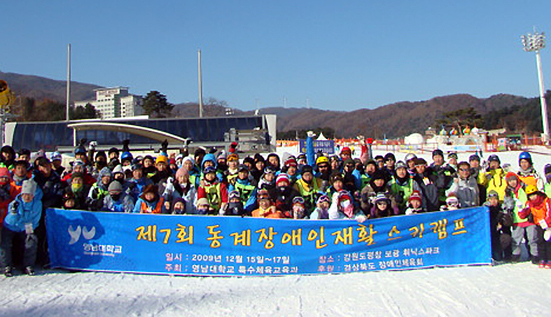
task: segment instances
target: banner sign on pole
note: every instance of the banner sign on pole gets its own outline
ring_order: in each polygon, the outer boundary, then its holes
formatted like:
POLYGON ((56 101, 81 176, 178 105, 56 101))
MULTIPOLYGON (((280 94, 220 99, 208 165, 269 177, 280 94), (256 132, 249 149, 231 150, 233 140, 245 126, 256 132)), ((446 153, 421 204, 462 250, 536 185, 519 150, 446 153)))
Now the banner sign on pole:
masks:
MULTIPOLYGON (((335 152, 335 141, 333 140, 313 140, 314 148, 314 153, 318 153, 320 151, 329 155, 334 154, 335 152)), ((306 141, 305 139, 301 139, 300 141, 299 139, 299 149, 300 153, 302 153, 306 154, 307 152, 307 148, 306 141)))
POLYGON ((134 214, 80 211, 74 210, 48 209, 46 219, 50 258, 53 267, 82 270, 206 276, 231 276, 342 273, 347 272, 412 269, 441 266, 491 264, 491 251, 489 213, 486 206, 452 211, 427 213, 370 220, 361 223, 351 220, 306 220, 243 218, 238 217, 134 214))

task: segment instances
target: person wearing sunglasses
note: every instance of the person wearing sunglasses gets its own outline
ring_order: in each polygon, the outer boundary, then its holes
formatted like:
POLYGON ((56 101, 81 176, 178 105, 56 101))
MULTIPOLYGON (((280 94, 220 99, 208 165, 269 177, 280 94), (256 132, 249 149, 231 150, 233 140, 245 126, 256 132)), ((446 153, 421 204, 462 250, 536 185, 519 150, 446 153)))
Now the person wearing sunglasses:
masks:
POLYGON ((453 192, 457 198, 459 202, 459 207, 462 208, 472 207, 480 205, 480 201, 479 188, 476 179, 473 177, 471 177, 471 170, 470 165, 467 161, 463 161, 458 163, 457 168, 457 176, 453 180, 451 187, 445 192, 448 197, 453 192))

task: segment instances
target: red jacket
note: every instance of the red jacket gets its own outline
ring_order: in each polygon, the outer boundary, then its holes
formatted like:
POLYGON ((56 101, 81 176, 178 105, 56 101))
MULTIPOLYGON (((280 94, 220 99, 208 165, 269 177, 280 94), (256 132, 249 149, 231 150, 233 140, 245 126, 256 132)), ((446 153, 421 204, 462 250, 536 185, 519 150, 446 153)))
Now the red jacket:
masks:
POLYGON ((8 207, 9 205, 21 191, 21 187, 15 186, 14 182, 13 181, 4 186, 6 190, 9 194, 10 198, 4 200, 0 197, 0 227, 3 223, 4 219, 6 216, 8 211, 8 207))

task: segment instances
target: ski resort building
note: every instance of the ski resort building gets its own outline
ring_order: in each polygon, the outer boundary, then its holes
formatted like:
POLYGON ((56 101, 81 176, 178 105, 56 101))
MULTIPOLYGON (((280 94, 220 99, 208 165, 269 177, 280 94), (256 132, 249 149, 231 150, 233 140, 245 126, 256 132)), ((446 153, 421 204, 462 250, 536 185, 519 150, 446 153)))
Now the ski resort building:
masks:
POLYGON ((84 107, 88 104, 92 105, 100 112, 101 118, 105 119, 116 118, 134 117, 143 114, 142 103, 142 98, 141 96, 129 94, 129 87, 114 87, 110 88, 105 88, 95 89, 96 96, 96 100, 76 101, 75 106, 80 106, 84 107))

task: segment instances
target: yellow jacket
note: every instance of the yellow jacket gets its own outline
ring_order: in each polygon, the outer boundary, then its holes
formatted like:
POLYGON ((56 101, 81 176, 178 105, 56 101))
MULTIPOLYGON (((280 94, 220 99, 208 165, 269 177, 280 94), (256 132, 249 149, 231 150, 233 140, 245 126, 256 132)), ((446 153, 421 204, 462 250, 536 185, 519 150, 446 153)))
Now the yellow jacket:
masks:
POLYGON ((505 174, 502 168, 496 168, 498 169, 488 171, 484 173, 479 173, 478 178, 478 184, 484 185, 488 191, 495 190, 498 194, 500 202, 503 202, 505 195, 505 190, 507 187, 507 183, 505 179, 505 174))

